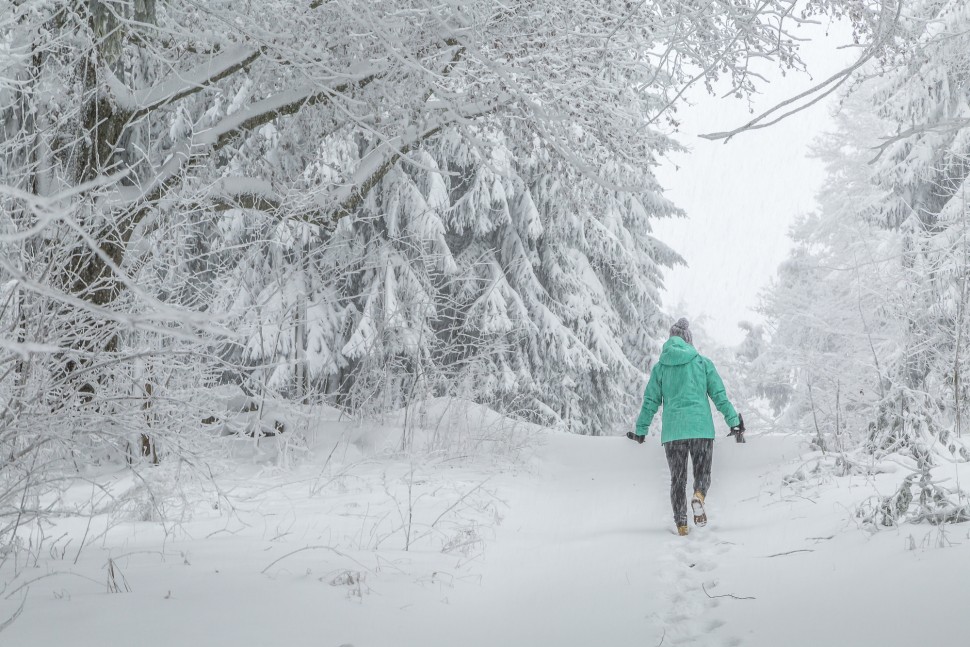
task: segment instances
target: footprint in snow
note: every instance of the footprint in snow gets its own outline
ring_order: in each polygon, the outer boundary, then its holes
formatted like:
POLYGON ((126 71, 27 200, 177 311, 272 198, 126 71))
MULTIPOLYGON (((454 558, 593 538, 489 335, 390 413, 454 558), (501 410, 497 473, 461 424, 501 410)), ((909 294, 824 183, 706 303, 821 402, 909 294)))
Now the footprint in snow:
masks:
POLYGON ((709 526, 703 531, 694 532, 686 538, 679 537, 667 543, 669 550, 661 560, 659 576, 671 593, 667 596, 667 613, 661 612, 667 637, 667 644, 674 645, 702 644, 706 646, 716 644, 722 647, 736 647, 741 644, 740 638, 732 637, 719 638, 715 636, 727 623, 722 619, 708 617, 720 604, 720 600, 711 597, 704 589, 710 591, 717 587, 717 580, 711 576, 718 566, 719 559, 731 550, 731 544, 721 541, 709 526))

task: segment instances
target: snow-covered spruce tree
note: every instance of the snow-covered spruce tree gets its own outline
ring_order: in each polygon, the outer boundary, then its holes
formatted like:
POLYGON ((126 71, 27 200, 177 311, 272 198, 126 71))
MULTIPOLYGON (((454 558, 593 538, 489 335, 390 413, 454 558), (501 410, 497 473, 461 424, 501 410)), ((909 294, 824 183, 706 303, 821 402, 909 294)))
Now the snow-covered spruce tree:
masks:
POLYGON ((922 12, 908 18, 907 26, 919 31, 921 44, 905 66, 876 86, 875 97, 882 116, 906 129, 881 143, 872 173, 883 195, 874 217, 885 226, 899 231, 902 237, 902 267, 906 281, 901 296, 905 304, 902 354, 891 375, 893 387, 881 404, 880 414, 869 440, 873 451, 916 442, 927 447, 938 441, 952 450, 951 436, 966 412, 965 386, 959 382, 963 370, 960 345, 963 341, 966 270, 966 184, 970 170, 967 157, 970 152, 970 113, 967 88, 970 70, 961 52, 970 44, 970 9, 963 2, 918 3, 922 12), (948 402, 942 394, 952 394, 948 402))
MULTIPOLYGON (((462 281, 458 296, 469 314, 458 324, 466 338, 483 340, 469 347, 484 360, 482 388, 509 409, 524 408, 549 421, 549 415, 573 431, 601 434, 627 415, 629 403, 615 397, 615 393, 629 393, 634 398, 658 329, 660 269, 678 258, 650 234, 649 218, 667 216, 674 210, 661 196, 651 175, 631 165, 607 164, 599 178, 585 177, 532 138, 508 138, 507 150, 496 149, 491 160, 480 159, 474 150, 461 141, 444 142, 443 160, 448 160, 450 171, 469 180, 448 187, 456 208, 443 220, 459 270, 475 275, 476 281, 462 281), (620 191, 603 185, 642 186, 641 191, 620 191)), ((658 150, 671 144, 658 135, 658 150)))
MULTIPOLYGON (((763 324, 746 321, 739 321, 738 326, 745 334, 743 340, 736 346, 715 346, 705 353, 714 360, 724 381, 732 385, 732 399, 743 406, 746 424, 755 427, 773 426, 774 421, 786 407, 790 399, 791 387, 787 382, 777 384, 768 379, 764 372, 765 364, 762 357, 768 347, 766 328, 763 324)), ((696 326, 692 319, 690 327, 696 326)))
MULTIPOLYGON (((270 387, 287 394, 301 374, 309 376, 315 392, 335 396, 356 408, 366 403, 383 410, 404 405, 416 395, 460 395, 548 423, 561 423, 578 432, 600 433, 628 414, 627 402, 608 395, 623 392, 635 395, 660 319, 657 293, 661 268, 678 258, 651 235, 649 218, 671 215, 673 208, 661 197, 652 177, 630 166, 605 173, 603 180, 645 186, 641 192, 611 190, 573 170, 531 138, 532 149, 516 148, 498 133, 480 132, 477 139, 489 141, 489 156, 452 129, 434 138, 389 172, 356 213, 325 242, 310 236, 297 244, 310 255, 292 254, 298 237, 276 227, 226 279, 225 288, 240 319, 235 328, 246 335, 235 358, 273 374, 270 387), (297 318, 299 299, 307 299, 305 320, 297 318), (328 290, 292 289, 293 282, 328 290)), ((310 175, 329 172, 331 165, 315 165, 310 175)), ((242 234, 259 228, 232 226, 242 234)), ((658 136, 658 146, 672 145, 658 136)), ((227 212, 235 220, 244 214, 227 212)))
POLYGON ((776 280, 763 296, 761 310, 769 324, 771 343, 754 363, 765 395, 774 394, 775 409, 787 404, 779 423, 813 436, 820 447, 855 446, 864 440, 861 435, 873 419, 873 408, 888 387, 885 365, 897 354, 898 334, 895 315, 898 307, 896 289, 902 277, 898 261, 900 242, 898 232, 885 229, 871 219, 882 194, 871 177, 871 144, 888 125, 872 112, 871 95, 860 89, 843 100, 843 108, 836 117, 837 131, 819 138, 815 152, 826 165, 829 174, 818 197, 819 212, 799 218, 789 232, 794 244, 789 258, 780 266, 776 280), (842 437, 845 431, 853 435, 849 440, 842 437))
MULTIPOLYGON (((897 346, 895 280, 899 276, 897 236, 835 218, 827 236, 820 229, 822 219, 828 217, 824 214, 806 218, 792 229, 795 246, 788 260, 779 268, 777 279, 764 296, 762 307, 772 333, 768 349, 753 361, 754 373, 760 376, 759 389, 782 415, 778 422, 787 428, 812 435, 820 448, 854 446, 861 442, 886 384, 883 373, 897 346)), ((840 196, 834 192, 828 195, 837 200, 840 196)))

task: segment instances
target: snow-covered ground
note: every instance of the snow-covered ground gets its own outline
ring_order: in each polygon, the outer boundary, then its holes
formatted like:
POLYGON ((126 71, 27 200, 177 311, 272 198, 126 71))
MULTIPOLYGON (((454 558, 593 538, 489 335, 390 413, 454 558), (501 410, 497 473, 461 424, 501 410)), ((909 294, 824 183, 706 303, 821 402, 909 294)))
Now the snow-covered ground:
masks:
POLYGON ((967 527, 905 526, 872 534, 853 522, 853 507, 882 484, 865 477, 830 478, 811 474, 816 458, 795 437, 753 434, 745 446, 718 439, 709 505, 710 524, 685 538, 674 535, 667 494, 668 471, 656 436, 641 446, 619 437, 579 437, 524 428, 503 436, 508 451, 478 454, 479 458, 440 454, 417 461, 390 454, 364 458, 361 437, 332 454, 320 446, 316 458, 290 470, 247 464, 218 479, 221 495, 210 486, 185 487, 180 500, 192 514, 179 524, 101 518, 58 520, 32 561, 0 596, 0 616, 13 614, 31 583, 22 615, 0 635, 3 647, 204 645, 219 646, 408 647, 743 645, 751 647, 842 647, 964 644, 962 611, 970 586, 962 576, 970 566, 970 538, 967 527), (803 479, 785 479, 800 468, 803 479), (77 554, 85 531, 88 545, 77 554))

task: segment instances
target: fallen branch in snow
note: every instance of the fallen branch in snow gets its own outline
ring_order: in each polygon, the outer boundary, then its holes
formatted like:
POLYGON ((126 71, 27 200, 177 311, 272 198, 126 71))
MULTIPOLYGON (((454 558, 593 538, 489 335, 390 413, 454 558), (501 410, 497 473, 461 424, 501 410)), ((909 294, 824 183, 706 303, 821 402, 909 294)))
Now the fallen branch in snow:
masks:
POLYGON ((804 552, 814 552, 814 549, 799 549, 765 556, 763 558, 768 558, 787 555, 804 552))
POLYGON ((702 583, 702 589, 708 598, 716 598, 729 597, 734 599, 743 600, 755 600, 755 597, 745 596, 738 596, 731 594, 726 594, 712 595, 706 590, 706 586, 702 583))

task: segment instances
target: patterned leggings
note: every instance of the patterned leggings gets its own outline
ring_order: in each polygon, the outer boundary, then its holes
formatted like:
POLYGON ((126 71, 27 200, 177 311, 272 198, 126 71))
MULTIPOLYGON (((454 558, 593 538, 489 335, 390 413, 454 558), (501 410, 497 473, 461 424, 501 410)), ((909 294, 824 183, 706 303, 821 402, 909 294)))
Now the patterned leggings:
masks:
POLYGON ((710 484, 713 452, 713 439, 694 438, 666 442, 664 447, 671 474, 671 484, 670 495, 675 523, 679 526, 687 525, 687 505, 686 492, 688 455, 693 465, 693 490, 706 496, 710 484))

